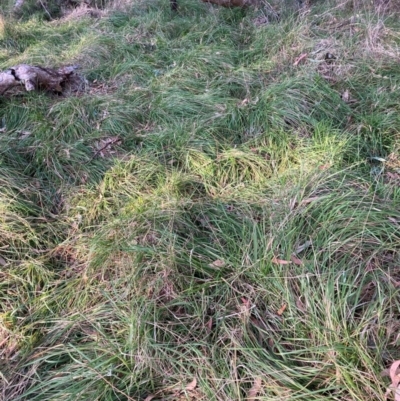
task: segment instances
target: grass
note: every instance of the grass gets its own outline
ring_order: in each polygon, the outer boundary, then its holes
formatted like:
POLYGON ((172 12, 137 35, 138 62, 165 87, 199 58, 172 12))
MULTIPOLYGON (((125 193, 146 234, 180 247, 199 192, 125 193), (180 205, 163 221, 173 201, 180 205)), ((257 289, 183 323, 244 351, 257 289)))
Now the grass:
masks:
POLYGON ((0 98, 0 400, 61 400, 136 401, 143 400, 349 400, 384 399, 389 382, 380 373, 399 357, 400 207, 399 110, 399 25, 395 3, 375 8, 353 2, 322 1, 298 13, 293 5, 273 4, 282 18, 257 27, 255 19, 268 14, 269 7, 252 10, 221 9, 195 1, 181 2, 178 15, 170 14, 168 2, 153 0, 126 6, 108 3, 100 18, 62 16, 49 21, 44 10, 28 2, 22 16, 13 17, 5 5, 0 25, 0 70, 22 62, 49 66, 78 63, 87 82, 83 90, 66 97, 45 93, 9 94, 0 98), (325 61, 326 52, 337 57, 332 63, 325 61))

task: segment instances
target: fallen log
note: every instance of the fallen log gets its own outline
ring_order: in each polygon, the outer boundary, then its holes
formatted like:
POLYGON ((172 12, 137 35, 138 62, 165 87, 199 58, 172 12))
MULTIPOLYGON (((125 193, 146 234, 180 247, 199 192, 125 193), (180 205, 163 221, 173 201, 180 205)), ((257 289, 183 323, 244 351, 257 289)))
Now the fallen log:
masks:
POLYGON ((77 65, 61 67, 57 69, 40 67, 41 66, 33 66, 25 64, 19 64, 8 69, 0 73, 0 95, 4 95, 3 94, 14 87, 23 85, 27 91, 30 91, 42 89, 58 93, 62 93, 63 89, 63 84, 68 81, 77 69, 77 65))

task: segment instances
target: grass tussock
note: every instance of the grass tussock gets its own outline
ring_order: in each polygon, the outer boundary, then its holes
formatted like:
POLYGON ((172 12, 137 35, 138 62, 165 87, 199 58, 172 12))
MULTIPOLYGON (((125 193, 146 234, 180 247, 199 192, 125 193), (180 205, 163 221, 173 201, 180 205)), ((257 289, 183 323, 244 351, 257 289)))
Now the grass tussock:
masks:
POLYGON ((171 14, 168 2, 155 0, 150 2, 92 2, 98 13, 49 9, 50 2, 29 2, 14 16, 11 3, 0 6, 0 69, 24 62, 49 66, 79 63, 82 86, 62 97, 47 93, 10 93, 0 98, 0 399, 40 401, 115 400, 347 400, 384 399, 389 382, 380 373, 398 358, 400 258, 399 58, 398 9, 396 1, 355 2, 274 2, 254 10, 222 9, 195 1, 181 2, 178 14, 171 14))

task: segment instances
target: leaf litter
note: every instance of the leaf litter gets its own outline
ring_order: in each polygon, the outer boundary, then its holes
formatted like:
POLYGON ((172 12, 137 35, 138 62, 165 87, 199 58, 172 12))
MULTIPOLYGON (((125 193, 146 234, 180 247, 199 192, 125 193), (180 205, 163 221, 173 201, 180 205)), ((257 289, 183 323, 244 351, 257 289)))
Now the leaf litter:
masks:
POLYGON ((262 385, 262 380, 260 376, 258 376, 254 378, 254 381, 252 386, 249 390, 246 400, 249 401, 255 401, 261 389, 262 385))
POLYGON ((385 394, 385 398, 388 399, 388 397, 394 390, 394 401, 400 401, 400 390, 399 386, 400 382, 400 360, 395 360, 392 364, 389 369, 384 370, 381 374, 383 376, 389 376, 391 380, 391 385, 387 390, 385 394))
POLYGON ((209 264, 210 267, 218 267, 220 268, 225 266, 226 265, 225 261, 221 259, 218 259, 209 264))

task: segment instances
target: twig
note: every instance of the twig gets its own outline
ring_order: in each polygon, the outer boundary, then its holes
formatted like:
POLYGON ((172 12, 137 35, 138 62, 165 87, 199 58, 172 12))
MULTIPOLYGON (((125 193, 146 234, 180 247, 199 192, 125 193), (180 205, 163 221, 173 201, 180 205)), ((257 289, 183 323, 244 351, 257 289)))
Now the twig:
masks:
POLYGON ((40 3, 43 8, 51 20, 52 19, 53 19, 51 15, 47 9, 42 1, 43 0, 39 0, 40 3))
POLYGON ((102 147, 96 151, 94 155, 86 162, 83 164, 87 164, 90 163, 93 159, 97 157, 98 153, 99 154, 109 146, 121 141, 121 137, 120 139, 119 137, 112 140, 107 143, 102 147))

